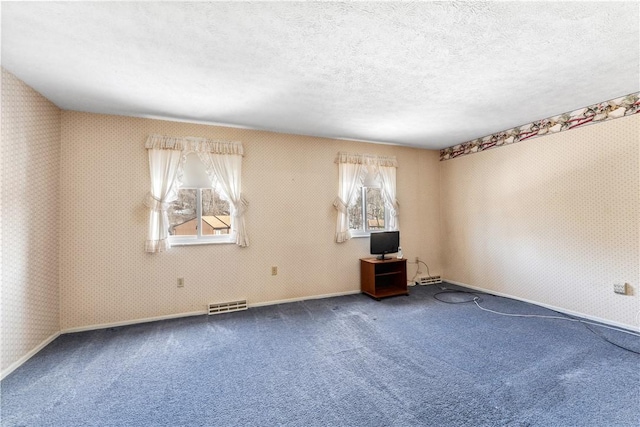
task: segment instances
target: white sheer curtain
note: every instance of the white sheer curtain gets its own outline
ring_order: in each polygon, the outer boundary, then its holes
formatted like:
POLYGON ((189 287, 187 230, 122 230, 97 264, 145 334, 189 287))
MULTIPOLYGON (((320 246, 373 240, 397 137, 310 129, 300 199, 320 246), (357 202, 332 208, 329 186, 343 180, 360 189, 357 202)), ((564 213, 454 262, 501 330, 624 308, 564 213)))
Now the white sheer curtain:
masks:
POLYGON ((338 210, 335 242, 341 243, 351 239, 351 234, 349 228, 348 207, 351 206, 357 197, 357 192, 361 185, 363 170, 363 157, 360 155, 353 155, 345 153, 339 153, 336 163, 338 163, 339 171, 339 187, 338 196, 334 201, 334 207, 338 210))
POLYGON ((250 244, 246 229, 244 215, 248 207, 248 203, 241 192, 241 171, 243 152, 242 144, 237 142, 203 141, 196 150, 206 168, 213 187, 218 184, 224 196, 230 203, 233 217, 231 232, 235 243, 241 247, 246 247, 250 244))
POLYGON ((340 243, 348 240, 352 237, 349 227, 348 208, 356 201, 358 191, 362 186, 366 175, 368 183, 364 185, 372 186, 379 184, 386 209, 388 213, 389 223, 384 225, 387 230, 398 230, 398 216, 399 206, 396 196, 396 174, 397 162, 395 157, 383 157, 365 154, 352 154, 340 152, 336 160, 339 167, 339 194, 334 202, 334 206, 338 211, 335 242, 340 243))
POLYGON ((385 207, 388 211, 389 215, 389 224, 386 228, 390 230, 398 230, 398 215, 399 205, 396 196, 396 165, 394 159, 380 159, 378 167, 378 175, 381 182, 381 186, 385 207))
POLYGON ((160 252, 169 248, 170 244, 168 239, 169 225, 167 210, 175 199, 181 182, 184 163, 188 153, 196 152, 207 169, 207 174, 214 187, 217 183, 231 206, 234 219, 231 231, 236 244, 242 247, 248 246, 249 240, 247 235, 244 216, 248 203, 241 193, 241 170, 243 147, 240 142, 211 140, 200 138, 181 138, 156 135, 150 135, 145 145, 148 150, 151 182, 151 190, 147 196, 146 203, 150 210, 148 238, 146 244, 146 252, 160 252))
POLYGON ((149 138, 146 144, 148 151, 151 186, 146 198, 145 204, 149 209, 149 215, 148 234, 145 246, 145 251, 154 253, 165 251, 170 247, 168 236, 169 222, 167 210, 171 204, 177 197, 177 191, 179 186, 182 162, 182 154, 180 144, 176 145, 176 141, 169 138, 164 140, 149 138))

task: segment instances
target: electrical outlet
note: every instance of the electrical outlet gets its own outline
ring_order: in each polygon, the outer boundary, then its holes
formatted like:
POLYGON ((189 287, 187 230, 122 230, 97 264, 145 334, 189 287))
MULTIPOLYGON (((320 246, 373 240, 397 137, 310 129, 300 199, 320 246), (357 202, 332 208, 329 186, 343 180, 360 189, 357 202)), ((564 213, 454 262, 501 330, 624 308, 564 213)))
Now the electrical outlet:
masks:
POLYGON ((184 278, 178 278, 177 281, 177 287, 180 288, 184 287, 184 278))
POLYGON ((615 283, 614 286, 614 292, 618 294, 621 294, 626 295, 627 291, 627 284, 625 283, 615 283))
POLYGON ((272 266, 271 269, 271 274, 273 275, 277 275, 278 273, 278 267, 276 266, 272 266))

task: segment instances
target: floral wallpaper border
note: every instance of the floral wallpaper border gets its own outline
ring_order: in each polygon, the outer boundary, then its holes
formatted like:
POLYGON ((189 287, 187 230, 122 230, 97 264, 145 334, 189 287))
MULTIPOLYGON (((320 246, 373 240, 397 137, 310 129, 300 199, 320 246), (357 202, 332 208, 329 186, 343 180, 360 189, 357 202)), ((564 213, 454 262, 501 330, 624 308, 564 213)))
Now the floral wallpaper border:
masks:
POLYGON ((640 91, 622 97, 596 104, 570 112, 533 122, 528 124, 480 138, 440 150, 440 160, 443 161, 505 145, 516 143, 536 137, 568 130, 594 123, 636 114, 640 112, 640 91))

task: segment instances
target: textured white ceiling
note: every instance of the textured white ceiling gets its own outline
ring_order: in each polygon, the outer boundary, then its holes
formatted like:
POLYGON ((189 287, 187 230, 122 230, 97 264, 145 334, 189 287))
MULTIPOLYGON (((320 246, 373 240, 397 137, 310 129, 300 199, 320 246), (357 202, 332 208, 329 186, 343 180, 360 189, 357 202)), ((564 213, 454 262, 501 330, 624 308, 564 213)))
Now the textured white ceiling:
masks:
POLYGON ((291 133, 393 143, 426 148, 442 148, 640 90, 639 51, 639 2, 332 2, 208 2, 186 3, 164 2, 2 2, 2 65, 63 109, 221 124, 291 133))

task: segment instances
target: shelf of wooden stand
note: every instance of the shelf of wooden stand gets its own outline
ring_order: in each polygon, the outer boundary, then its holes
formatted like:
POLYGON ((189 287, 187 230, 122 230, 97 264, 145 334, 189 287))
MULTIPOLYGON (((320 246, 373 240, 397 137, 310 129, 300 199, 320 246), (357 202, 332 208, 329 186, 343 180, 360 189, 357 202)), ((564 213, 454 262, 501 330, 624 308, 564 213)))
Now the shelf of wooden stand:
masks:
POLYGON ((388 258, 390 259, 380 260, 376 258, 361 258, 361 291, 366 294, 378 300, 382 298, 400 295, 408 295, 407 281, 406 276, 406 259, 388 258))

